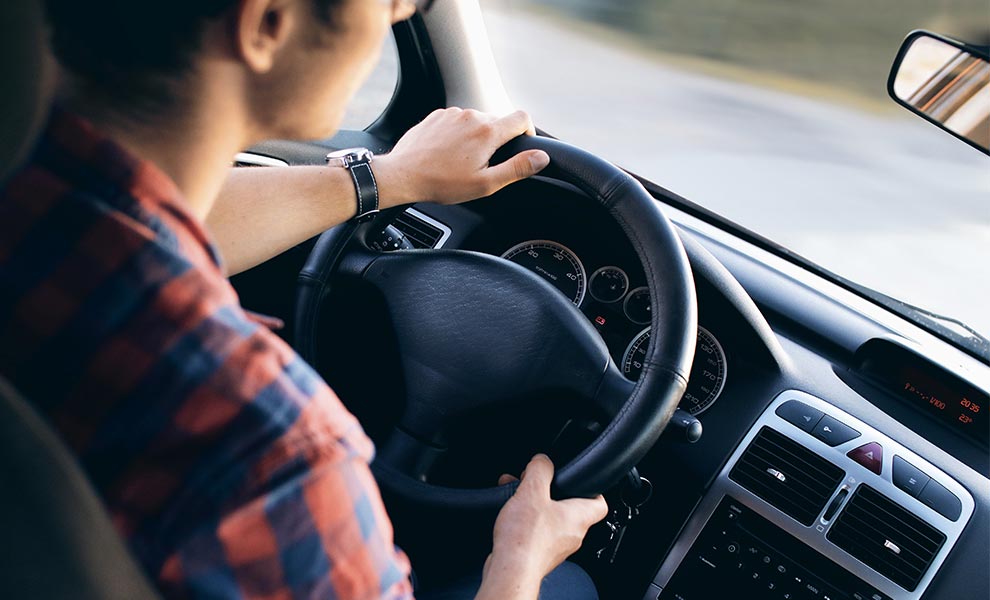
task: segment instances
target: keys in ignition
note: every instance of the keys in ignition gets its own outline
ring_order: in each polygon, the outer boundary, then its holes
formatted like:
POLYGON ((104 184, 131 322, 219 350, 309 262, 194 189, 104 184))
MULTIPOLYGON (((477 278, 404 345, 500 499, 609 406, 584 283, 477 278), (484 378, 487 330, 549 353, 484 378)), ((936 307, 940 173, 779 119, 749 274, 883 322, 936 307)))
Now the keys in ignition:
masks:
POLYGON ((640 476, 638 489, 634 490, 633 499, 628 499, 624 489, 620 497, 622 505, 613 510, 604 522, 610 531, 607 544, 596 552, 596 557, 600 559, 607 558, 609 564, 613 564, 629 523, 640 514, 640 508, 652 497, 652 483, 647 479, 640 476))

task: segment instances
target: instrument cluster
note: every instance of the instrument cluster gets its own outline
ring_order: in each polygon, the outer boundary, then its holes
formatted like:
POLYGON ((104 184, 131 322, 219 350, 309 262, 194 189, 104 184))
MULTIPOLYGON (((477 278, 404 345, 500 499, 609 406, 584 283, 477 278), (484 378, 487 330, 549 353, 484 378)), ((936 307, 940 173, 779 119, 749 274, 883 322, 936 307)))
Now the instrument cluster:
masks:
MULTIPOLYGON (((606 342, 614 359, 628 379, 635 381, 639 378, 642 367, 641 358, 645 356, 651 334, 652 307, 649 289, 644 285, 633 286, 636 282, 622 266, 609 264, 598 267, 589 278, 584 264, 579 256, 567 246, 553 240, 535 239, 516 244, 503 252, 500 256, 530 270, 544 278, 575 304, 590 320, 606 342)), ((727 358, 721 343, 707 328, 699 327, 695 357, 687 391, 681 402, 681 407, 695 416, 713 406, 724 388, 727 371, 727 358)))

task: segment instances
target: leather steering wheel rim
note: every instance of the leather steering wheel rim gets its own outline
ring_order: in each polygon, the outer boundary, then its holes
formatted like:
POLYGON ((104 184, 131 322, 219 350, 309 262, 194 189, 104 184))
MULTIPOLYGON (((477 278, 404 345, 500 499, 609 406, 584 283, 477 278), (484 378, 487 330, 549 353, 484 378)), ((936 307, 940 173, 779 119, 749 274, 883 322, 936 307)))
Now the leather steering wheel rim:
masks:
MULTIPOLYGON (((652 331, 662 333, 651 337, 639 381, 624 388, 615 376, 618 372, 610 358, 596 393, 629 395, 616 406, 614 417, 597 438, 568 464, 557 467, 553 488, 556 497, 592 497, 609 488, 642 459, 659 437, 685 391, 695 349, 697 326, 697 309, 694 282, 688 260, 676 230, 644 187, 621 169, 585 151, 551 138, 522 136, 509 142, 492 159, 493 164, 524 150, 541 149, 550 154, 551 164, 539 175, 572 184, 604 207, 618 224, 635 251, 643 267, 652 301, 652 331), (601 389, 607 386, 615 388, 610 392, 601 389)), ((296 349, 310 364, 315 364, 318 353, 316 336, 322 305, 345 258, 352 253, 351 241, 367 233, 371 226, 349 222, 322 233, 299 275, 294 333, 296 349)), ((402 497, 433 506, 461 509, 498 509, 514 492, 514 484, 481 489, 449 488, 428 483, 407 474, 386 461, 377 458, 372 467, 382 487, 402 497)), ((397 265, 420 262, 435 254, 475 254, 459 251, 431 250, 387 253, 378 256, 403 255, 397 265)), ((359 270, 367 276, 375 260, 369 259, 359 270)), ((541 280, 548 293, 557 293, 541 280)), ((377 261, 387 265, 392 258, 377 261)), ((463 259, 477 262, 477 256, 463 259)), ((588 324, 587 330, 598 335, 588 324)))

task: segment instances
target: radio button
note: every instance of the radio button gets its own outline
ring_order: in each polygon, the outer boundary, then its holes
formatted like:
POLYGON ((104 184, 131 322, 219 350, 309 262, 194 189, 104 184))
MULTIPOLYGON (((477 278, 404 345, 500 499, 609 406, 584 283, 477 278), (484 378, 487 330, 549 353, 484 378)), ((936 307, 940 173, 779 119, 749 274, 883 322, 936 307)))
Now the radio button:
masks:
POLYGON ((900 457, 895 455, 893 459, 893 481, 894 485, 916 498, 920 497, 922 491, 931 478, 900 457))
POLYGON ((952 493, 936 481, 930 480, 919 496, 920 501, 952 521, 956 521, 960 517, 962 508, 960 500, 952 493))
POLYGON ((828 415, 824 415, 814 429, 813 435, 824 442, 833 447, 843 444, 859 436, 859 432, 828 415))
POLYGON ((775 412, 778 416, 805 431, 810 433, 818 423, 824 413, 797 400, 791 400, 779 406, 775 412))

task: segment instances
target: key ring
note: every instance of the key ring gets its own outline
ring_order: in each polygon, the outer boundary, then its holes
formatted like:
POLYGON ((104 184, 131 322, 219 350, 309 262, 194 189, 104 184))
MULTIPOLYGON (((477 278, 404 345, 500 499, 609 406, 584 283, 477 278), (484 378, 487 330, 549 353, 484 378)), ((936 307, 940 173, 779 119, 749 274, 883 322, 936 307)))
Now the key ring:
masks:
POLYGON ((653 492, 653 484, 646 478, 639 475, 639 485, 634 488, 631 486, 623 488, 620 494, 620 501, 626 506, 633 509, 637 509, 645 504, 651 499, 653 492), (627 493, 635 494, 632 499, 627 498, 627 493))

